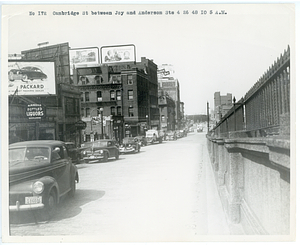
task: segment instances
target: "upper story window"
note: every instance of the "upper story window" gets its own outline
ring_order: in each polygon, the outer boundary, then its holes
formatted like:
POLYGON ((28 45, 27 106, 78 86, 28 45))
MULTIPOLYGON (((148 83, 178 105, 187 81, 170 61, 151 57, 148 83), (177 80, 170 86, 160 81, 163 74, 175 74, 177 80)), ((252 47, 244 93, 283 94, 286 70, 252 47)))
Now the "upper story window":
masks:
POLYGON ((133 76, 131 75, 128 76, 127 84, 129 85, 133 85, 133 76))
POLYGON ((84 94, 85 93, 81 92, 81 102, 85 101, 84 100, 84 94))
POLYGON ((85 92, 85 100, 86 102, 90 101, 89 94, 89 92, 85 92))
POLYGON ((128 115, 129 117, 133 117, 134 116, 133 107, 129 107, 128 110, 128 115))
POLYGON ((84 76, 80 76, 79 80, 79 84, 80 84, 84 85, 89 84, 89 79, 88 78, 84 76))
POLYGON ((128 90, 128 100, 133 100, 133 90, 128 90))
POLYGON ((121 99, 121 91, 119 90, 117 90, 116 93, 117 100, 120 101, 121 99))
POLYGON ((123 115, 122 114, 121 106, 118 106, 117 109, 117 115, 119 116, 123 115))
POLYGON ((102 91, 97 91, 97 101, 100 102, 102 101, 102 91))
POLYGON ((113 91, 110 91, 110 100, 115 100, 115 91, 111 90, 113 91))
POLYGON ((121 75, 111 75, 109 81, 111 83, 117 84, 121 83, 121 75))
POLYGON ((116 114, 115 107, 111 107, 111 115, 115 115, 116 114))
POLYGON ((99 75, 96 75, 94 78, 95 84, 102 84, 103 82, 103 77, 99 75))

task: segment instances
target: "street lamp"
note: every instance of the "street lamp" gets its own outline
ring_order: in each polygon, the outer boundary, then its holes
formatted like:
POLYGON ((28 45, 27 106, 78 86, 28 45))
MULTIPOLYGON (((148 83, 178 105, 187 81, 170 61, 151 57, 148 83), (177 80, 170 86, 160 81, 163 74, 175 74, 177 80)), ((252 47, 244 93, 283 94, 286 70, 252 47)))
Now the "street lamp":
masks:
POLYGON ((92 112, 96 110, 96 111, 100 112, 101 120, 101 139, 103 139, 103 109, 102 107, 98 109, 99 108, 96 108, 92 109, 90 113, 91 121, 91 132, 93 131, 93 127, 92 124, 93 126, 93 121, 92 112))
POLYGON ((103 139, 103 109, 101 106, 100 110, 101 122, 101 139, 103 139))
POLYGON ((146 115, 147 129, 150 129, 149 118, 149 117, 150 116, 146 115))

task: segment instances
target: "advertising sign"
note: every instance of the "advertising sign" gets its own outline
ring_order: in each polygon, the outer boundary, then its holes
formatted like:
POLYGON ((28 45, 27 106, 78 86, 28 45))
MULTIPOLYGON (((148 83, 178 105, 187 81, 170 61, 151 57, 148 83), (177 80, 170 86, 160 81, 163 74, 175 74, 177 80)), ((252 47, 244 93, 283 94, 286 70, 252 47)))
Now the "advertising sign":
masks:
POLYGON ((99 50, 97 47, 94 47, 90 48, 86 48, 70 49, 69 52, 70 60, 70 64, 71 74, 73 74, 73 69, 81 66, 85 66, 99 64, 99 50))
POLYGON ((101 62, 102 64, 111 63, 132 62, 135 62, 136 58, 135 51, 135 46, 133 45, 123 45, 119 46, 109 46, 101 47, 101 62))
POLYGON ((16 93, 19 95, 39 95, 56 94, 55 68, 54 62, 32 61, 8 61, 8 93, 11 95, 16 93))
POLYGON ((27 104, 26 112, 25 112, 28 119, 40 119, 46 115, 45 110, 45 108, 40 104, 29 104, 28 106, 27 104))

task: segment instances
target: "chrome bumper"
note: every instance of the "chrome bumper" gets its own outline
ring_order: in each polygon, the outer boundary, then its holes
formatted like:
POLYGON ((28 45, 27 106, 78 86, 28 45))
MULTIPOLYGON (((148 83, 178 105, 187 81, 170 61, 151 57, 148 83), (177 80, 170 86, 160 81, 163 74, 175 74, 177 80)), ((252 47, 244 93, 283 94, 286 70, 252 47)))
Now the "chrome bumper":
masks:
POLYGON ((18 202, 17 200, 16 205, 10 205, 9 207, 9 211, 18 211, 33 210, 40 209, 44 208, 44 204, 43 203, 39 204, 30 204, 20 205, 19 200, 18 202))

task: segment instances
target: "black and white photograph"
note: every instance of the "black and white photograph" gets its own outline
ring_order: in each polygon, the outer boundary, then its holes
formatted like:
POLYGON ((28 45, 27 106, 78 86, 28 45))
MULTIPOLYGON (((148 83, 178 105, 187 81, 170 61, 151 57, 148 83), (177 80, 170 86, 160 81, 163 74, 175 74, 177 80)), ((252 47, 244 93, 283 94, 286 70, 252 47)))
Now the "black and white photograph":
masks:
POLYGON ((296 23, 298 3, 252 2, 231 3, 222 2, 130 2, 23 2, 1 2, 1 219, 1 239, 3 243, 85 243, 246 242, 295 242, 296 236, 296 23))

